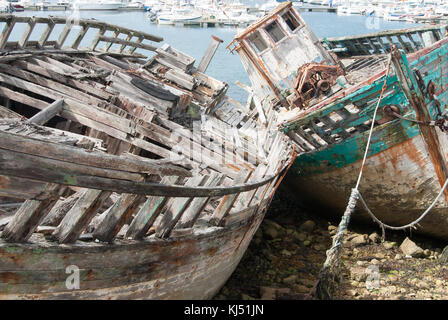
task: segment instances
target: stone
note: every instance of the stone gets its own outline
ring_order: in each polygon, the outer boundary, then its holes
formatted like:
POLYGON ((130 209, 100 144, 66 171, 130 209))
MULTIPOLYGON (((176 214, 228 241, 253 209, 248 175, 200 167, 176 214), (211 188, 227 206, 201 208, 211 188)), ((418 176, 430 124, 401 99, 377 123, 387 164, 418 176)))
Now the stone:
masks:
POLYGON ((291 275, 283 279, 283 283, 288 284, 286 285, 291 285, 295 283, 296 283, 297 279, 297 275, 291 275))
POLYGON ((381 262, 376 259, 372 259, 370 262, 371 264, 375 264, 376 265, 380 263, 381 262))
POLYGON ((368 238, 369 238, 371 242, 376 243, 378 243, 380 240, 380 236, 375 232, 371 234, 370 234, 368 238))
POLYGON ((415 285, 420 289, 428 289, 429 287, 428 283, 424 281, 420 281, 415 285))
POLYGON ((325 245, 321 244, 317 244, 313 246, 313 249, 317 251, 326 251, 327 247, 325 245))
POLYGON ((307 287, 303 285, 298 284, 293 286, 293 290, 298 293, 303 293, 303 294, 311 292, 309 291, 311 290, 307 287))
POLYGON ((357 261, 356 263, 358 266, 362 266, 366 265, 367 262, 365 261, 359 260, 361 261, 357 261))
POLYGON ((306 240, 304 242, 303 240, 303 245, 306 246, 310 246, 311 242, 312 241, 306 240))
MULTIPOLYGON (((448 246, 446 246, 441 253, 441 254, 439 258, 439 262, 442 263, 447 263, 448 261, 448 246)), ((437 252, 437 249, 436 250, 437 252)))
POLYGON ((285 249, 284 249, 279 253, 283 256, 288 257, 292 256, 292 253, 289 251, 285 249))
POLYGON ((263 230, 265 238, 267 238, 269 240, 273 240, 277 238, 279 234, 276 228, 272 227, 274 226, 267 225, 263 230))
POLYGON ((352 289, 351 289, 347 291, 347 294, 351 296, 357 296, 358 294, 358 292, 356 290, 352 289))
POLYGON ((309 288, 315 287, 314 286, 316 282, 316 281, 309 279, 300 279, 297 281, 300 285, 301 284, 309 288))
POLYGON ((368 239, 367 235, 358 235, 350 240, 350 245, 355 247, 360 246, 367 244, 367 239, 368 239))
POLYGON ((293 235, 294 238, 299 241, 302 242, 306 240, 307 236, 306 234, 302 232, 303 233, 299 233, 295 232, 293 235))
POLYGON ((399 278, 395 275, 392 274, 388 275, 388 278, 390 282, 396 282, 398 279, 399 278))
POLYGON ((394 258, 396 260, 400 260, 404 257, 400 254, 396 254, 394 258))
POLYGON ((353 280, 360 282, 365 282, 365 279, 366 281, 368 275, 366 271, 366 268, 358 267, 352 267, 350 270, 350 278, 353 280))
POLYGON ((276 296, 277 288, 267 287, 262 286, 259 290, 260 294, 261 300, 275 300, 276 298, 276 296))
POLYGON ((381 253, 377 253, 376 255, 375 253, 375 257, 378 259, 384 259, 385 257, 385 255, 381 253))
POLYGON ((393 248, 397 245, 396 242, 390 242, 388 241, 383 243, 383 247, 387 250, 389 250, 393 248))
POLYGON ((283 229, 283 227, 277 223, 269 219, 264 219, 263 225, 264 224, 266 226, 270 226, 274 228, 278 231, 284 230, 283 229))
POLYGON ((424 257, 424 250, 416 245, 414 242, 407 237, 400 246, 400 249, 405 255, 410 256, 416 258, 424 257))
POLYGON ((308 232, 309 233, 313 231, 316 225, 316 223, 315 222, 311 220, 308 220, 304 222, 299 228, 300 231, 308 232))

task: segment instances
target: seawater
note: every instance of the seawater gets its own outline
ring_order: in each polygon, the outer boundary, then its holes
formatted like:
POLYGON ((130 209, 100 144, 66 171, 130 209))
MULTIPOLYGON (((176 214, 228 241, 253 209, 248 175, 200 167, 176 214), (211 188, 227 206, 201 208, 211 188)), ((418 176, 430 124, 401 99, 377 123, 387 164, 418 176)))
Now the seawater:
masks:
MULTIPOLYGON (((16 15, 35 16, 71 16, 77 18, 92 18, 112 24, 142 31, 162 37, 165 42, 193 57, 198 63, 206 50, 213 34, 224 41, 219 48, 207 71, 207 74, 230 84, 229 96, 242 102, 246 101, 247 93, 233 83, 238 80, 249 85, 248 78, 236 53, 232 55, 225 47, 232 41, 238 30, 233 27, 189 27, 152 24, 148 18, 147 13, 139 11, 80 11, 75 14, 71 11, 25 11, 16 15)), ((310 27, 319 38, 328 37, 334 37, 354 35, 377 32, 382 30, 408 28, 417 25, 408 23, 388 21, 376 18, 356 15, 350 16, 339 16, 333 13, 309 12, 300 13, 310 27)), ((80 46, 87 46, 92 40, 98 30, 90 29, 80 46)), ((29 40, 37 40, 44 29, 44 25, 37 25, 29 40)), ((26 25, 22 24, 22 28, 15 28, 10 40, 18 40, 26 25)), ((58 25, 54 30, 49 40, 57 40, 57 36, 62 29, 63 25, 58 25)), ((77 34, 76 28, 67 37, 66 43, 71 43, 77 34)), ((139 51, 144 54, 148 54, 148 51, 139 51)), ((111 31, 104 35, 112 35, 111 31)))

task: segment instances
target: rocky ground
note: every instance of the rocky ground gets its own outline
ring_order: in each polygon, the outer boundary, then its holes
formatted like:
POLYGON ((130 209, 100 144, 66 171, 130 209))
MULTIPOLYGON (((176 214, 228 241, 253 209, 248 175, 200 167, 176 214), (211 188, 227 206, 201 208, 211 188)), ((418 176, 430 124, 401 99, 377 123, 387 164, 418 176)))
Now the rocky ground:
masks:
MULTIPOLYGON (((315 283, 338 225, 339 221, 326 219, 320 214, 312 213, 280 190, 277 194, 265 219, 250 245, 239 266, 215 299, 306 299, 315 283)), ((342 256, 341 279, 333 295, 334 299, 372 299, 376 300, 391 299, 448 299, 448 250, 442 250, 448 244, 406 233, 386 231, 385 242, 381 238, 381 232, 378 227, 357 225, 352 222, 345 237, 342 256)))

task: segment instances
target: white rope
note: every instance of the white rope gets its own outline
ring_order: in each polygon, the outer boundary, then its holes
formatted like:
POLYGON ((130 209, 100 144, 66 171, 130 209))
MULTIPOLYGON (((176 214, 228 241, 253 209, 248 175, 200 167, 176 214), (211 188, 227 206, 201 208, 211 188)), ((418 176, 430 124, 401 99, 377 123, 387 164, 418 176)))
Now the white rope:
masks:
POLYGON ((437 196, 431 205, 424 211, 422 215, 418 218, 412 222, 406 225, 398 227, 391 226, 384 223, 377 218, 372 212, 367 205, 361 194, 358 190, 362 176, 363 170, 366 160, 369 149, 375 121, 376 116, 380 103, 382 99, 385 87, 387 82, 387 78, 390 70, 390 66, 392 55, 391 53, 388 62, 388 68, 386 73, 386 77, 381 94, 375 109, 370 130, 364 155, 362 162, 360 171, 356 185, 352 193, 355 192, 358 194, 360 200, 367 212, 373 219, 376 222, 383 228, 394 230, 401 230, 413 227, 421 221, 430 211, 434 207, 438 200, 445 190, 448 184, 448 178, 445 182, 442 188, 437 196))
POLYGON ((391 226, 384 223, 377 218, 372 212, 367 205, 361 194, 358 192, 359 198, 360 200, 367 212, 374 220, 376 222, 382 227, 393 230, 401 230, 413 227, 414 226, 420 222, 430 211, 434 207, 438 200, 445 190, 448 185, 448 179, 447 179, 444 184, 442 188, 435 199, 429 207, 421 214, 419 218, 418 218, 412 222, 406 225, 398 227, 391 226))
POLYGON ((387 69, 383 86, 376 106, 374 112, 370 129, 366 147, 363 158, 360 171, 356 185, 354 189, 358 190, 362 176, 363 170, 367 157, 368 152, 370 147, 371 139, 375 123, 375 121, 378 109, 380 104, 382 100, 385 89, 387 86, 387 81, 390 70, 392 55, 393 54, 390 54, 387 65, 387 69))

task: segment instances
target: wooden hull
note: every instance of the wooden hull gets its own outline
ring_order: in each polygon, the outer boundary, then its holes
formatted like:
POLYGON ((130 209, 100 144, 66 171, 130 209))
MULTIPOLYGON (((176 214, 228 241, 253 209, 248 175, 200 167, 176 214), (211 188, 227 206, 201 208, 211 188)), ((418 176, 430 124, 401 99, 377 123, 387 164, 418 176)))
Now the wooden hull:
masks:
MULTIPOLYGON (((393 119, 381 125, 377 125, 372 136, 372 143, 360 186, 360 190, 373 213, 384 222, 396 226, 408 224, 422 214, 430 205, 440 191, 445 179, 440 172, 448 157, 448 143, 447 134, 434 127, 437 146, 429 146, 421 127, 417 124, 406 120, 393 119), (431 152, 438 152, 443 160, 441 164, 434 160, 431 152)), ((337 215, 342 215, 348 201, 351 189, 355 186, 360 170, 361 162, 368 135, 368 129, 336 144, 302 155, 297 158, 289 175, 288 180, 300 197, 322 204, 337 215)), ((447 50, 448 46, 446 38, 430 48, 424 49, 408 57, 411 69, 415 68, 421 72, 425 84, 432 80, 437 86, 436 95, 443 108, 448 102, 448 88, 447 81, 448 69, 447 50)), ((419 232, 443 239, 448 239, 446 228, 448 221, 447 195, 440 198, 436 206, 420 224, 419 232)), ((387 98, 387 104, 405 105, 407 100, 402 90, 397 90, 394 95, 387 98)), ((352 101, 360 100, 362 95, 369 96, 368 88, 375 86, 367 83, 358 91, 352 94, 352 101)), ((355 217, 371 222, 372 220, 358 203, 360 214, 355 217)), ((433 102, 427 100, 429 112, 432 116, 436 113, 433 102)), ((389 88, 400 86, 394 75, 389 88)))
POLYGON ((247 223, 236 224, 223 228, 209 228, 192 235, 159 241, 155 239, 131 243, 122 241, 107 246, 91 243, 79 243, 62 247, 57 245, 16 244, 0 243, 1 262, 0 267, 0 299, 210 299, 217 293, 230 276, 238 264, 264 216, 263 209, 256 216, 247 223), (80 288, 71 290, 66 288, 66 280, 68 276, 65 269, 72 264, 80 268, 80 288))

